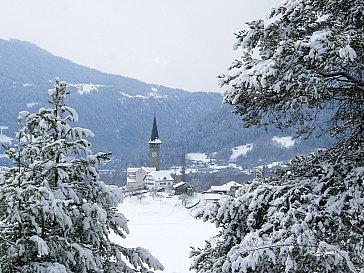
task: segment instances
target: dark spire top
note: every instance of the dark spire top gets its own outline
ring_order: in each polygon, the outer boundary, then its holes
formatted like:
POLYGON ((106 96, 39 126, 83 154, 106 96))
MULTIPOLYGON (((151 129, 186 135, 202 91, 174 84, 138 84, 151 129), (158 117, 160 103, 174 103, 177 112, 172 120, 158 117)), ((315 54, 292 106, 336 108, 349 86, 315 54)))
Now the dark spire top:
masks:
POLYGON ((160 142, 158 132, 156 120, 156 116, 154 115, 153 125, 152 130, 151 137, 149 142, 156 142, 154 141, 158 140, 158 142, 160 142))

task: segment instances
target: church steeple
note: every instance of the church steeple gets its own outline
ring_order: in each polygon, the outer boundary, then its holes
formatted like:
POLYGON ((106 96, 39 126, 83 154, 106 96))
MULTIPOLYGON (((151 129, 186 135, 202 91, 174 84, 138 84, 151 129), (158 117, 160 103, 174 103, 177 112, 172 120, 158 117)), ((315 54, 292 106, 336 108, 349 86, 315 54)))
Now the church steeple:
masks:
POLYGON ((158 172, 160 169, 160 144, 162 144, 162 142, 159 138, 156 120, 156 116, 154 114, 154 117, 152 131, 150 139, 148 142, 149 146, 149 167, 155 167, 158 172))
POLYGON ((159 138, 157 126, 156 120, 156 116, 154 115, 153 125, 152 130, 151 137, 149 143, 158 140, 160 141, 159 138))

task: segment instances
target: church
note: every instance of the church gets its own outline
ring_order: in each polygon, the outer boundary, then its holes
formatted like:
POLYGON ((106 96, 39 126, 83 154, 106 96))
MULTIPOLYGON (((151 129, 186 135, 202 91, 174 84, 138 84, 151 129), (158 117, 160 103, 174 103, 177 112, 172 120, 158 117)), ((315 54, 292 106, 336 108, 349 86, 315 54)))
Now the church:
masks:
POLYGON ((152 189, 172 188, 174 181, 170 174, 170 170, 160 170, 160 148, 162 141, 160 140, 157 127, 156 117, 154 114, 153 124, 152 129, 151 136, 148 142, 149 148, 149 166, 147 167, 127 168, 127 189, 131 190, 143 188, 152 189))

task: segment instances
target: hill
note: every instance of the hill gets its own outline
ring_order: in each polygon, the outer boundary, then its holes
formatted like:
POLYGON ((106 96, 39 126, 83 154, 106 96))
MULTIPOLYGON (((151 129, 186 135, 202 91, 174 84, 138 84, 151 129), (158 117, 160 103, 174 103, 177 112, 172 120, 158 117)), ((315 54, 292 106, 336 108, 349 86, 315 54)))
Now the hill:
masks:
MULTIPOLYGON (((325 138, 305 140, 301 139, 295 140, 293 145, 287 146, 273 139, 292 136, 293 132, 289 131, 282 132, 272 128, 262 129, 253 128, 247 129, 243 128, 239 117, 231 113, 232 107, 221 104, 222 94, 200 92, 192 93, 179 89, 174 89, 156 84, 150 84, 126 77, 108 74, 76 64, 63 58, 55 56, 31 43, 17 40, 0 40, 0 92, 2 99, 0 105, 0 126, 7 129, 2 131, 2 140, 12 137, 17 129, 17 116, 19 111, 26 110, 33 112, 42 107, 47 107, 47 90, 53 87, 53 78, 58 77, 67 82, 69 87, 68 104, 76 109, 80 117, 78 125, 91 129, 97 136, 91 140, 95 151, 112 151, 114 160, 107 166, 117 172, 129 166, 147 165, 147 142, 150 136, 153 114, 157 116, 159 133, 162 140, 162 167, 166 168, 181 164, 181 157, 187 153, 203 153, 215 164, 234 164, 239 167, 248 168, 276 161, 285 161, 297 154, 307 153, 317 148, 325 147, 330 140, 325 138), (239 154, 239 149, 245 145, 251 145, 249 151, 239 154)), ((192 159, 187 164, 195 164, 192 159)), ((6 164, 4 158, 1 164, 6 164)))

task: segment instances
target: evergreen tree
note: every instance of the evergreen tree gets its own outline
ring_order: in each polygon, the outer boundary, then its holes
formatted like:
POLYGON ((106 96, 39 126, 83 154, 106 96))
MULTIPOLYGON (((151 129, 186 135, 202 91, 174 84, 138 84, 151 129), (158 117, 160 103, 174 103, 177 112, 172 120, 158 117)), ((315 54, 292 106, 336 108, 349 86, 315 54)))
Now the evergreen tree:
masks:
POLYGON ((242 57, 231 65, 231 75, 220 75, 220 83, 225 90, 224 101, 235 106, 235 112, 242 116, 245 126, 273 124, 280 128, 291 127, 296 127, 300 134, 311 133, 317 125, 315 121, 320 110, 331 107, 333 115, 324 131, 328 131, 333 135, 349 138, 351 144, 363 141, 364 113, 364 33, 364 2, 360 0, 347 1, 339 0, 287 0, 285 3, 273 9, 267 21, 259 20, 248 23, 249 30, 238 32, 235 48, 242 50, 242 57))
POLYGON ((234 272, 364 272, 363 236, 364 232, 364 108, 364 2, 360 0, 349 1, 333 0, 288 0, 272 11, 268 21, 260 20, 248 23, 250 30, 238 33, 236 47, 243 50, 242 58, 233 62, 231 75, 221 75, 221 83, 225 90, 224 101, 235 106, 235 112, 241 115, 246 127, 274 125, 280 128, 293 127, 298 128, 298 134, 310 134, 315 130, 318 112, 331 106, 333 115, 324 129, 339 139, 338 145, 326 150, 318 151, 309 156, 294 158, 286 170, 280 170, 274 178, 258 178, 245 185, 236 198, 231 198, 201 210, 196 216, 216 224, 220 229, 219 235, 207 241, 204 248, 193 248, 191 254, 194 258, 191 268, 201 273, 234 272))
POLYGON ((17 143, 14 147, 7 147, 7 154, 14 162, 14 166, 6 172, 0 186, 1 209, 0 214, 1 229, 0 254, 0 272, 37 272, 52 273, 68 272, 150 272, 148 268, 152 270, 163 269, 163 266, 143 248, 125 248, 109 240, 110 231, 124 238, 128 232, 127 221, 121 213, 117 212, 116 208, 122 197, 120 190, 106 185, 100 180, 97 165, 109 156, 105 153, 92 154, 90 143, 84 137, 94 136, 90 130, 71 126, 67 123, 79 120, 76 111, 65 104, 66 84, 56 79, 54 89, 48 90, 53 108, 41 108, 37 113, 31 114, 25 111, 21 112, 18 117, 19 129, 16 135, 17 143))
POLYGON ((193 248, 191 254, 194 258, 191 268, 200 273, 237 272, 341 272, 363 272, 364 268, 363 240, 364 228, 364 192, 363 188, 364 174, 364 149, 352 150, 343 157, 341 149, 333 149, 326 151, 321 151, 308 157, 302 157, 294 159, 287 170, 281 172, 277 178, 257 179, 243 186, 238 197, 229 199, 201 210, 196 216, 206 221, 210 221, 220 228, 219 234, 215 238, 211 238, 202 249, 193 248))

